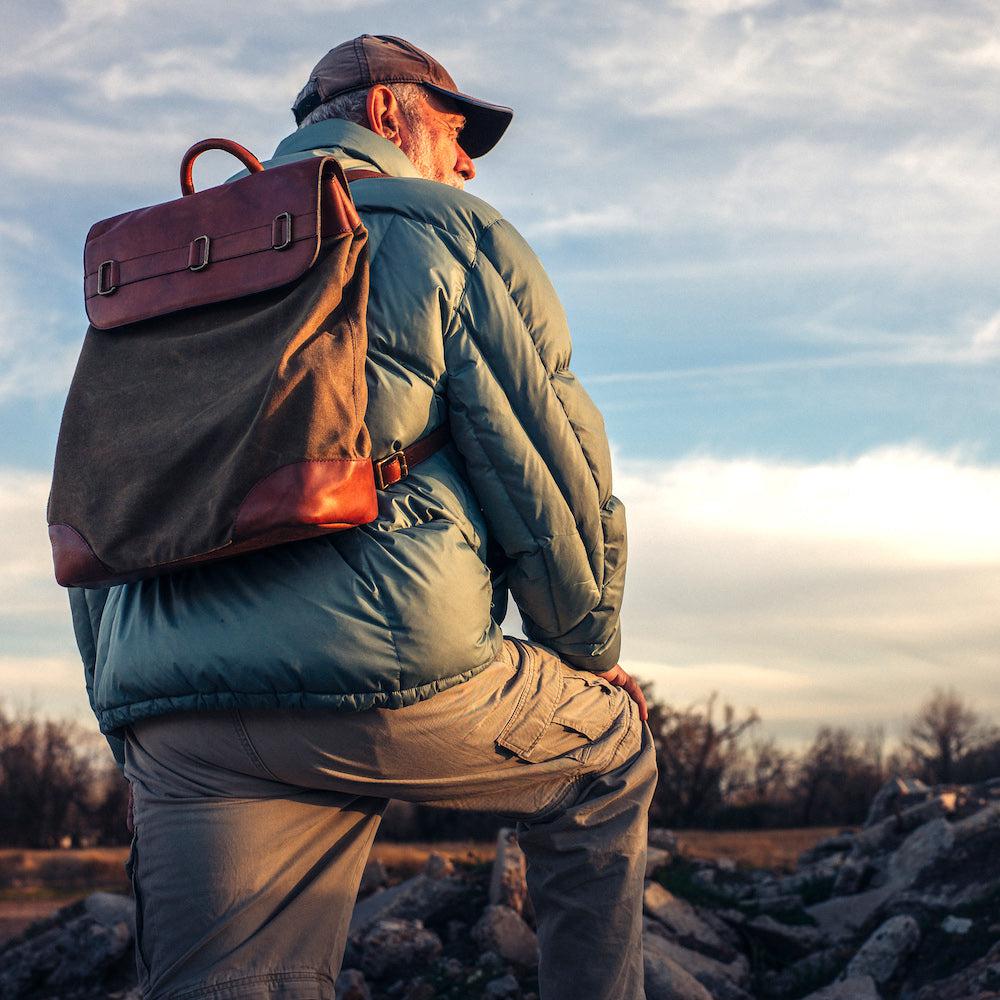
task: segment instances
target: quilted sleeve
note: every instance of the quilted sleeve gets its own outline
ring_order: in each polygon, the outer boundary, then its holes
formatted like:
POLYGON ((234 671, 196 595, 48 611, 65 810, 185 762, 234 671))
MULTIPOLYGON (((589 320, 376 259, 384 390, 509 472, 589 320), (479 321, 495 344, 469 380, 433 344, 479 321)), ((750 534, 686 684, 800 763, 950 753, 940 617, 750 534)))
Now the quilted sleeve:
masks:
POLYGON ((603 418, 569 368, 571 345, 565 314, 537 257, 511 225, 500 219, 483 232, 445 341, 451 428, 490 528, 509 561, 508 584, 522 614, 525 635, 549 647, 573 667, 601 673, 617 664, 620 647, 619 617, 625 576, 626 538, 624 507, 611 491, 611 463, 603 418))

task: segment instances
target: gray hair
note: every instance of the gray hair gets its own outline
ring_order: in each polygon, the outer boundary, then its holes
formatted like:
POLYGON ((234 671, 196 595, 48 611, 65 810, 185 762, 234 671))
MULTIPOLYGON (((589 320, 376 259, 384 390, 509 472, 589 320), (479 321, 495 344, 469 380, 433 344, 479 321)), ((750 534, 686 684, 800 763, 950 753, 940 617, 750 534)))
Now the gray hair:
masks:
MULTIPOLYGON (((368 127, 366 100, 370 88, 361 88, 342 93, 321 104, 308 113, 298 125, 298 129, 329 119, 338 119, 345 120, 368 127)), ((397 83, 387 86, 395 97, 404 118, 410 123, 420 114, 423 97, 423 88, 417 83, 397 83)), ((316 86, 311 81, 296 98, 296 103, 316 86)))

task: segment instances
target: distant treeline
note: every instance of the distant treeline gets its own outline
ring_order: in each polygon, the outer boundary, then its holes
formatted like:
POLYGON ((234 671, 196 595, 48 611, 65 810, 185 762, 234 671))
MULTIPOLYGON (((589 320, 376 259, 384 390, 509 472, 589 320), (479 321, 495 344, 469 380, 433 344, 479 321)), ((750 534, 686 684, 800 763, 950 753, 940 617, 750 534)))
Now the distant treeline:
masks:
MULTIPOLYGON (((657 749, 659 780, 649 820, 655 825, 677 828, 762 828, 861 824, 876 790, 893 774, 920 778, 931 784, 976 782, 1000 776, 1000 731, 953 689, 935 690, 908 724, 902 745, 888 753, 881 728, 859 734, 845 727, 821 727, 807 749, 795 753, 760 735, 761 722, 756 712, 740 713, 713 695, 700 704, 679 708, 654 699, 649 685, 643 685, 650 707, 649 723, 657 749)), ((127 786, 112 761, 104 741, 77 723, 9 713, 0 708, 0 845, 11 847, 83 846, 125 843, 127 786)), ((402 840, 490 838, 500 824, 498 817, 393 803, 383 821, 381 836, 402 840)))

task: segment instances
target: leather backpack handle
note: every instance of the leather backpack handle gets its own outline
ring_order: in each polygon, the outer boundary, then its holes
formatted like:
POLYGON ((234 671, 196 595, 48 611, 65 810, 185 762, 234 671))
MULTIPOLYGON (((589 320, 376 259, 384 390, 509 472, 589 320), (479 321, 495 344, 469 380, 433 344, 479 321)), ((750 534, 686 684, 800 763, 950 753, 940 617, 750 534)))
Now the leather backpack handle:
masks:
POLYGON ((219 149, 229 153, 239 159, 248 169, 252 173, 259 172, 264 169, 262 164, 249 150, 232 140, 221 138, 209 138, 197 142, 189 148, 182 158, 180 169, 180 181, 182 194, 186 196, 195 193, 193 178, 193 170, 194 160, 203 152, 210 149, 219 149))

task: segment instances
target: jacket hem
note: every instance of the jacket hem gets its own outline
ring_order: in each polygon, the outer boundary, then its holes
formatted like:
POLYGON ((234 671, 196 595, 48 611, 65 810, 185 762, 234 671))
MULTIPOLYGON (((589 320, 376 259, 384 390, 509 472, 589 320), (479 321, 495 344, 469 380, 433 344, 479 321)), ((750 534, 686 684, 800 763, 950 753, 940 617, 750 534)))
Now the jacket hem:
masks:
POLYGON ((300 690, 284 692, 206 692, 146 699, 126 705, 96 711, 100 729, 105 735, 117 735, 122 728, 143 719, 179 711, 207 711, 237 708, 260 709, 330 709, 350 711, 362 711, 374 708, 402 708, 470 679, 495 661, 500 651, 492 649, 489 658, 480 664, 456 674, 399 690, 363 692, 313 692, 300 690))

